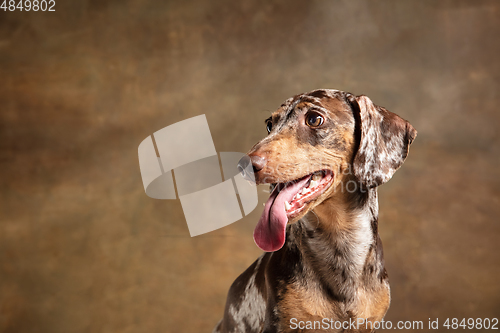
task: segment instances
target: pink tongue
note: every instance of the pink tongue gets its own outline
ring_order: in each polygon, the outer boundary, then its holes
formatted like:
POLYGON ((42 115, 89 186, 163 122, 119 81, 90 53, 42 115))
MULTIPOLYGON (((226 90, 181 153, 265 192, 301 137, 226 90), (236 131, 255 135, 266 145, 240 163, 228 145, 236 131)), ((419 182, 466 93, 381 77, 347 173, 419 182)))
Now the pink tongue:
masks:
POLYGON ((277 186, 274 190, 267 201, 262 215, 254 231, 254 240, 258 247, 267 252, 273 252, 278 250, 283 246, 285 241, 286 227, 288 220, 285 209, 284 203, 286 201, 290 202, 297 192, 304 187, 310 177, 308 176, 293 184, 287 183, 288 186, 279 192, 277 186))

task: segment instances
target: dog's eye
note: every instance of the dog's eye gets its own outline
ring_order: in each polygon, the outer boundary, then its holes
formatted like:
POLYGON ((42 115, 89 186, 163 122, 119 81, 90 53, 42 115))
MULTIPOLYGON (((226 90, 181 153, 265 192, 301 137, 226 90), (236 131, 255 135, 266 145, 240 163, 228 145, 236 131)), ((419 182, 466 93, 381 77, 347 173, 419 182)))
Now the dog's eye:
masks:
POLYGON ((307 115, 306 116, 306 124, 310 127, 314 128, 318 127, 322 125, 324 121, 324 118, 320 115, 318 113, 312 112, 307 115))
POLYGON ((266 123, 266 128, 269 134, 271 132, 272 128, 272 122, 271 120, 267 120, 266 123))

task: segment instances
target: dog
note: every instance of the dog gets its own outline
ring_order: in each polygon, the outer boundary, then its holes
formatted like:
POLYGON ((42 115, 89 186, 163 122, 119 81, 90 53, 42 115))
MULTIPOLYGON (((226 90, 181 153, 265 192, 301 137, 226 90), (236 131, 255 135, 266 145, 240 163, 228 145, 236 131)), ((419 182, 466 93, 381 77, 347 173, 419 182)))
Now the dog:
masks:
POLYGON ((317 90, 287 99, 266 121, 268 135, 253 147, 238 165, 243 172, 251 164, 255 184, 271 184, 272 191, 254 233, 255 243, 266 252, 235 280, 229 290, 223 318, 214 329, 214 333, 250 332, 259 333, 292 332, 372 332, 384 317, 390 305, 390 290, 384 262, 382 243, 378 233, 378 210, 377 187, 388 181, 405 160, 417 132, 410 123, 382 107, 374 105, 368 97, 335 90, 317 90))

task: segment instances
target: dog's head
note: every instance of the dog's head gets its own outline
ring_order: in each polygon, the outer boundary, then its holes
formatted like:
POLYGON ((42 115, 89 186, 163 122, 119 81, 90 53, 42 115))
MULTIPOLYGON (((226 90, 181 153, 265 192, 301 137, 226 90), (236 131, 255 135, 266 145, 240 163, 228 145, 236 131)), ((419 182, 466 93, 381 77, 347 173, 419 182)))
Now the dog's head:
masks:
POLYGON ((292 223, 303 217, 306 213, 332 196, 341 192, 364 191, 387 182, 406 159, 410 145, 416 136, 416 130, 405 120, 381 107, 375 106, 367 96, 358 96, 335 90, 316 90, 309 93, 298 95, 287 100, 266 122, 268 136, 255 145, 239 163, 242 170, 252 163, 256 184, 270 183, 275 186, 265 206, 264 211, 254 233, 254 238, 258 246, 265 251, 276 251, 283 246, 285 239, 285 231, 287 223, 292 223))

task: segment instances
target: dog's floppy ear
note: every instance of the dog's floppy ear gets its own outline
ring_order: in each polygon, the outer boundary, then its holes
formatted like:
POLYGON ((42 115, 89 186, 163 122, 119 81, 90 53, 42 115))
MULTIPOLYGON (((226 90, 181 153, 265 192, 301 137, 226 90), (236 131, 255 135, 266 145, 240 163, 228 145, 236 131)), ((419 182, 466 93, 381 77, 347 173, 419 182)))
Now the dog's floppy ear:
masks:
POLYGON ((357 134, 359 142, 359 146, 352 163, 354 175, 358 178, 363 185, 369 188, 378 186, 388 181, 399 167, 402 165, 408 154, 409 147, 417 135, 417 131, 413 128, 411 124, 397 115, 381 107, 374 105, 372 101, 365 95, 355 96, 349 94, 347 97, 351 105, 356 120, 357 134))

